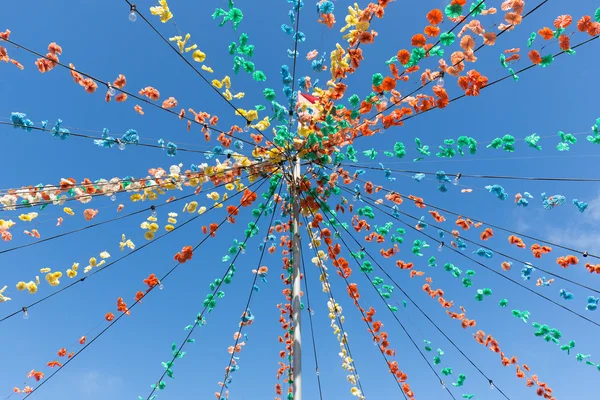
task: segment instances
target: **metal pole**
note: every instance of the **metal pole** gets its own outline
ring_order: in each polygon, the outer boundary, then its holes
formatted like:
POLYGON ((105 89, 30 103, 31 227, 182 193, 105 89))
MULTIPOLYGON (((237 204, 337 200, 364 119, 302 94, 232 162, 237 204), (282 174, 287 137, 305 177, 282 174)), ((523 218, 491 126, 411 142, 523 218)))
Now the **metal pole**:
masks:
POLYGON ((292 212, 293 233, 292 242, 293 259, 292 274, 292 303, 294 330, 293 333, 293 356, 292 361, 293 383, 293 400, 302 400, 301 337, 301 271, 300 267, 301 259, 300 230, 299 232, 300 206, 300 190, 299 185, 301 180, 300 165, 300 160, 297 159, 294 167, 291 199, 293 207, 292 212))

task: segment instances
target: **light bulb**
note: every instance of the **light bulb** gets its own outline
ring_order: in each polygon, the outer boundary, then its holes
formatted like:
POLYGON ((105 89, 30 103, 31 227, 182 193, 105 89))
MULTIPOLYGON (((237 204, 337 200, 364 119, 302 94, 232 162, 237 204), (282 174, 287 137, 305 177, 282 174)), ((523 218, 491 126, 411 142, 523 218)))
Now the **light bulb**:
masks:
POLYGON ((163 290, 164 288, 164 284, 163 286, 162 282, 159 281, 159 290, 163 290))
POLYGON ((154 206, 151 207, 152 213, 152 217, 156 218, 157 216, 158 215, 156 210, 154 206))
POLYGON ((107 84, 108 88, 108 92, 109 96, 114 97, 116 94, 116 90, 109 84, 111 83, 107 84))
POLYGON ((456 185, 455 186, 459 184, 460 179, 462 175, 461 173, 460 173, 456 175, 452 183, 454 184, 452 185, 456 185))
POLYGON ((439 246, 437 250, 439 251, 437 252, 442 252, 444 246, 444 242, 440 242, 439 246))
POLYGON ((113 193, 110 197, 111 202, 112 201, 115 201, 116 199, 116 195, 114 194, 113 193))
POLYGON ((123 149, 124 151, 126 147, 125 143, 121 142, 118 145, 119 150, 123 151, 123 149))
POLYGON ((28 318, 29 320, 29 316, 27 307, 23 307, 22 309, 23 313, 23 319, 27 320, 28 318))
POLYGON ((442 87, 444 87, 445 83, 443 76, 441 76, 437 81, 437 86, 442 87))
POLYGON ((133 10, 132 10, 129 15, 129 20, 132 22, 136 22, 137 18, 137 15, 135 11, 133 10))
POLYGON ((243 129, 244 132, 249 132, 250 128, 250 123, 248 122, 243 129))
POLYGON ((314 310, 310 309, 309 309, 311 316, 314 316, 315 314, 314 310))
POLYGON ((490 389, 495 389, 495 387, 492 381, 492 380, 489 381, 490 385, 490 389))
POLYGON ((442 381, 440 382, 443 389, 446 389, 446 386, 444 382, 442 381))

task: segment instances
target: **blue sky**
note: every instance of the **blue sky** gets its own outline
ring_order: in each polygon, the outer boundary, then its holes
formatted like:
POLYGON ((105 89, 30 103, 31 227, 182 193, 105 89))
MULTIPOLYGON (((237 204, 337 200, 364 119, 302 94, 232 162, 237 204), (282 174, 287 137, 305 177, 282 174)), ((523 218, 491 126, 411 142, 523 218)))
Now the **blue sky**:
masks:
MULTIPOLYGON (((546 69, 536 68, 523 74, 518 84, 509 79, 475 97, 465 99, 412 120, 377 137, 357 139, 356 148, 385 150, 402 140, 410 149, 416 136, 434 148, 446 138, 469 134, 483 144, 508 133, 521 140, 514 154, 482 149, 477 155, 453 160, 428 159, 417 166, 407 158, 385 164, 392 168, 454 173, 528 176, 595 177, 598 150, 581 136, 570 152, 556 152, 557 132, 585 133, 600 115, 594 100, 599 43, 594 42, 577 50, 576 56, 562 56, 546 69), (522 139, 535 131, 542 137, 543 153, 527 148, 522 139)), ((162 99, 174 95, 182 106, 219 115, 225 126, 238 121, 231 111, 141 20, 129 23, 126 1, 44 2, 8 0, 3 8, 0 30, 11 29, 11 39, 42 53, 53 40, 63 47, 62 61, 107 81, 125 73, 131 92, 150 85, 160 89, 162 99)), ((34 395, 38 399, 144 398, 163 370, 160 363, 170 358, 170 344, 184 340, 186 327, 200 310, 210 282, 227 268, 221 260, 233 238, 242 238, 248 214, 216 240, 207 242, 165 282, 164 290, 152 294, 34 395)), ((43 369, 61 347, 77 350, 76 339, 102 324, 105 312, 114 311, 118 296, 130 302, 148 274, 164 275, 173 265, 172 254, 201 240, 200 222, 194 222, 110 269, 32 309, 27 322, 18 316, 0 324, 0 339, 2 356, 0 398, 22 383, 30 369, 43 369)), ((441 268, 426 270, 447 296, 467 308, 468 316, 477 320, 478 328, 494 336, 508 355, 515 355, 552 387, 558 399, 593 399, 593 381, 600 373, 533 335, 534 328, 510 316, 510 309, 529 310, 533 320, 561 330, 565 339, 577 341, 575 352, 590 354, 600 363, 600 348, 592 325, 447 251, 439 254, 432 248, 427 254, 477 272, 474 288, 466 289, 441 268), (473 300, 475 288, 492 287, 494 296, 479 303, 473 300), (506 296, 510 308, 501 310, 496 303, 506 296)), ((600 190, 597 184, 463 179, 461 183, 474 188, 473 194, 462 194, 454 187, 447 193, 437 192, 435 181, 416 182, 400 173, 392 185, 376 170, 365 177, 407 195, 414 194, 450 210, 589 252, 599 254, 600 190), (511 200, 501 202, 483 188, 496 183, 504 186, 510 196, 527 190, 537 198, 528 209, 517 208, 511 200), (567 195, 569 204, 551 211, 543 210, 539 197, 542 192, 567 195), (570 202, 574 197, 591 204, 583 215, 570 202)), ((144 117, 133 111, 134 102, 105 104, 102 94, 88 95, 72 81, 67 71, 59 68, 44 75, 37 73, 32 54, 9 47, 9 54, 27 67, 23 72, 7 64, 0 65, 0 116, 5 122, 13 111, 26 112, 34 121, 63 119, 63 125, 100 132, 105 127, 118 134, 134 127, 143 139, 165 138, 188 148, 211 149, 198 131, 187 133, 184 123, 169 114, 145 107, 144 117)), ((89 140, 76 138, 63 142, 39 132, 28 133, 0 125, 4 141, 2 188, 58 182, 61 177, 92 178, 146 175, 149 168, 205 162, 203 155, 180 152, 174 160, 158 149, 135 148, 122 151, 95 147, 89 140)), ((254 61, 269 77, 265 84, 256 83, 243 73, 233 78, 233 91, 246 91, 246 98, 235 103, 244 109, 265 101, 260 93, 265 86, 274 88, 282 101, 280 71, 294 42, 279 29, 287 20, 288 3, 282 0, 263 2, 237 1, 246 16, 236 33, 228 26, 219 29, 209 15, 226 1, 171 2, 177 26, 151 19, 166 37, 186 31, 207 55, 218 79, 233 71, 227 45, 245 31, 256 48, 254 61)), ((229 360, 228 353, 258 260, 257 245, 269 221, 262 220, 260 234, 249 243, 249 250, 236 263, 239 273, 205 326, 195 332, 187 356, 176 364, 175 377, 160 398, 211 397, 229 360)), ((15 282, 32 279, 44 267, 63 270, 106 249, 116 258, 122 232, 140 245, 145 242, 139 224, 145 219, 143 214, 30 248, 1 255, 2 286, 7 283, 13 302, 1 304, 1 317, 53 290, 44 285, 35 297, 14 290, 15 282)), ((231 398, 252 399, 273 397, 280 344, 277 303, 284 301, 279 280, 280 257, 273 255, 264 260, 271 270, 268 285, 262 284, 250 307, 256 317, 232 383, 231 398)), ((387 71, 383 62, 410 44, 410 37, 424 28, 428 9, 446 6, 443 0, 410 4, 399 1, 388 6, 385 18, 372 24, 379 34, 374 45, 364 46, 365 60, 357 73, 347 80, 349 91, 363 97, 370 91, 372 73, 387 71)), ((501 367, 498 356, 486 350, 419 289, 422 282, 409 279, 388 260, 382 261, 396 280, 455 343, 512 399, 535 398, 535 393, 514 376, 514 369, 501 367)), ((400 396, 360 317, 344 293, 343 281, 332 274, 333 291, 344 308, 350 344, 367 398, 400 396)), ((448 396, 358 270, 354 268, 365 306, 375 306, 418 399, 448 396)), ((339 349, 328 325, 325 293, 320 293, 316 267, 307 263, 324 397, 333 400, 351 397, 337 354, 339 349)), ((585 0, 567 3, 548 2, 511 33, 502 36, 495 47, 482 49, 476 68, 492 79, 506 74, 497 60, 502 49, 524 46, 531 31, 550 25, 557 15, 569 13, 575 18, 593 13, 599 4, 585 0)), ((444 365, 468 376, 464 391, 484 400, 502 398, 411 305, 398 315, 419 345, 426 338, 445 351, 444 365)), ((300 25, 308 40, 298 48, 302 57, 310 50, 330 51, 341 39, 340 33, 317 24, 313 3, 306 4, 300 25)), ((592 293, 558 282, 549 288, 537 289, 533 280, 523 283, 557 301, 561 287, 575 293, 575 301, 565 304, 598 322, 597 314, 585 311, 585 298, 592 293)), ((36 227, 45 237, 85 225, 81 216, 68 221, 60 228, 53 227, 61 209, 49 208, 40 213, 36 227)), ((582 264, 564 271, 554 263, 554 257, 567 254, 557 249, 541 260, 544 268, 598 288, 582 264)), ((305 398, 317 398, 314 363, 305 329, 305 398)), ((504 234, 498 231, 490 247, 536 264, 529 251, 509 247, 504 234)), ((97 220, 113 218, 116 205, 106 198, 91 204, 101 210, 97 220)), ((410 243, 419 236, 409 230, 400 257, 426 267, 426 258, 416 260, 410 255, 410 243)), ((316 77, 303 57, 298 64, 298 75, 327 80, 326 74, 316 77)), ((1 245, 0 249, 31 241, 19 232, 30 227, 18 224, 13 243, 1 245)), ((349 1, 335 2, 339 30, 349 1)), ((445 79, 451 97, 460 93, 454 79, 445 79)), ((418 217, 423 213, 406 202, 402 210, 418 217)), ((485 264, 497 269, 501 259, 497 255, 485 264)), ((146 206, 123 201, 129 212, 146 206)), ((0 212, 0 218, 16 217, 18 212, 0 212)), ((151 2, 137 5, 146 16, 151 2)), ((509 275, 520 282, 519 265, 509 275)), ((487 18, 485 25, 501 22, 498 16, 487 18)), ((220 220, 226 215, 220 210, 209 221, 220 220)), ((384 224, 389 219, 380 214, 374 223, 384 224)), ((400 302, 406 298, 396 290, 393 299, 400 302)), ((413 81, 400 88, 411 91, 413 81)), ((524 59, 515 69, 529 65, 524 59)), ((499 7, 499 0, 487 4, 499 7)))

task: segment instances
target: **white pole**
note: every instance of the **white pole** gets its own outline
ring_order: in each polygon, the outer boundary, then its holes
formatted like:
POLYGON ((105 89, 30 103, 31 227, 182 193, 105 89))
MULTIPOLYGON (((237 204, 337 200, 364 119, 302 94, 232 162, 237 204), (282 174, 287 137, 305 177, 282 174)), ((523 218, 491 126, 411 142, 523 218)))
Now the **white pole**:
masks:
POLYGON ((300 230, 299 232, 300 204, 300 190, 299 185, 301 180, 300 165, 300 160, 297 159, 294 167, 292 189, 291 197, 293 206, 292 215, 293 230, 292 247, 293 255, 292 278, 292 303, 294 330, 293 333, 293 357, 292 361, 293 377, 293 400, 302 400, 301 338, 301 271, 300 267, 301 259, 300 230))

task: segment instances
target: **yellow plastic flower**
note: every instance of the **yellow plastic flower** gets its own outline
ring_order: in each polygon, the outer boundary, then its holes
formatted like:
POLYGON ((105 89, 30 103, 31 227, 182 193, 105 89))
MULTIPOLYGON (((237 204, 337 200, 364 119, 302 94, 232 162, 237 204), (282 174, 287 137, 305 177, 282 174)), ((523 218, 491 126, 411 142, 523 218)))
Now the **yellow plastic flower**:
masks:
POLYGON ((213 73, 214 71, 213 69, 205 65, 202 65, 202 70, 206 71, 210 73, 213 73))
POLYGON ((72 267, 70 268, 74 271, 77 271, 79 267, 79 263, 75 263, 77 262, 73 263, 72 267))
POLYGON ((177 222, 178 221, 174 218, 168 218, 167 222, 170 224, 176 224, 177 222))
POLYGON ((189 33, 187 34, 186 34, 185 38, 182 38, 182 36, 176 36, 169 38, 169 41, 176 41, 180 51, 180 53, 183 53, 184 52, 184 48, 191 36, 189 33))
POLYGON ((132 239, 126 239, 126 235, 122 234, 122 238, 120 243, 119 244, 121 251, 123 251, 125 247, 129 247, 128 248, 133 250, 135 247, 134 243, 130 240, 132 239))
POLYGON ((97 261, 95 257, 93 257, 89 259, 89 264, 90 266, 95 267, 97 265, 97 261))
POLYGON ((210 192, 212 193, 207 194, 207 198, 208 198, 215 201, 219 200, 220 196, 219 193, 215 192, 210 192))
POLYGON ((166 0, 159 0, 159 6, 150 7, 150 12, 151 10, 152 15, 159 16, 162 23, 166 23, 168 21, 172 18, 173 18, 173 14, 171 13, 166 0))
POLYGON ((206 212, 207 208, 204 206, 203 206, 198 210, 198 214, 200 214, 200 215, 206 212))
POLYGON ((152 231, 147 231, 144 236, 146 240, 152 240, 154 237, 154 232, 152 231))
POLYGON ((230 191, 234 189, 235 187, 233 183, 229 183, 225 185, 226 190, 230 191))
POLYGON ((25 282, 23 281, 21 281, 16 284, 16 289, 20 291, 21 291, 25 290, 27 286, 25 282))
POLYGON ((101 260, 96 266, 96 267, 100 267, 106 263, 106 260, 101 260))
POLYGON ((40 273, 46 273, 51 272, 51 268, 42 268, 41 270, 40 268, 40 273))
POLYGON ((37 284, 31 281, 30 282, 26 284, 28 285, 26 287, 28 291, 30 294, 34 294, 36 293, 38 289, 37 284))
POLYGON ((138 193, 135 193, 130 196, 131 201, 136 202, 142 200, 142 195, 138 193))
POLYGON ((159 229, 159 225, 155 223, 153 223, 149 225, 149 231, 154 232, 155 232, 159 229))
POLYGON ((77 276, 77 271, 76 271, 72 269, 67 269, 66 273, 69 278, 73 278, 77 276))
POLYGON ((157 220, 157 218, 153 216, 149 216, 147 219, 147 221, 154 222, 158 221, 157 220))
POLYGON ((269 128, 271 124, 270 125, 269 117, 265 117, 264 119, 260 121, 253 125, 251 126, 254 128, 261 130, 265 130, 269 128))
POLYGON ((219 89, 223 88, 224 86, 226 89, 230 89, 231 87, 231 80, 229 76, 226 76, 220 81, 217 79, 212 80, 212 85, 219 89))
POLYGON ((31 213, 23 214, 19 215, 19 219, 26 222, 29 222, 36 218, 38 215, 38 213, 34 212, 29 212, 31 213))
POLYGON ((9 229, 16 224, 11 220, 6 220, 0 219, 0 229, 5 229, 3 230, 9 229))
POLYGON ((148 190, 147 195, 148 200, 154 201, 155 200, 158 198, 158 194, 153 191, 149 191, 148 190))
POLYGON ((105 259, 110 258, 110 254, 106 251, 104 251, 100 253, 100 257, 103 259, 105 259))
POLYGON ((195 201, 192 201, 192 202, 186 205, 185 209, 189 214, 196 212, 198 205, 199 204, 195 201))
POLYGON ((178 213, 173 212, 169 212, 168 215, 168 217, 175 218, 178 216, 178 213))
MULTIPOLYGON (((193 57, 194 61, 201 63, 205 61, 206 57, 206 54, 200 50, 198 49, 196 49, 192 54, 192 59, 193 57)), ((203 68, 204 70, 204 65, 203 68)))
POLYGON ((1 290, 0 288, 0 303, 1 303, 12 300, 11 299, 11 298, 4 296, 3 293, 7 288, 6 284, 1 290))
POLYGON ((169 232, 173 230, 174 229, 176 228, 172 225, 166 225, 165 228, 165 230, 169 232))
POLYGON ((86 266, 84 269, 84 273, 88 273, 92 268, 91 266, 86 266))

